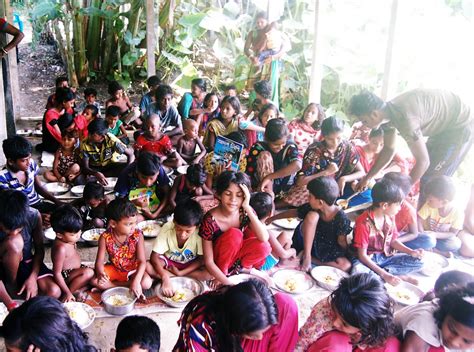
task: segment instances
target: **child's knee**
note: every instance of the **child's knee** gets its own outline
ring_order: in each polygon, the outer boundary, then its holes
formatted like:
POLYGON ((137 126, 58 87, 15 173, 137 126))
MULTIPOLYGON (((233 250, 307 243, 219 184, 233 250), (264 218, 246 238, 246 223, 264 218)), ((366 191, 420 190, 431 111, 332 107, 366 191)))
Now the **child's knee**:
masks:
POLYGON ((13 258, 13 257, 17 258, 21 260, 24 244, 24 243, 21 237, 17 236, 16 237, 9 239, 5 242, 3 246, 3 250, 5 253, 4 255, 9 257, 9 259, 13 258))
POLYGON ((70 173, 75 174, 81 173, 80 172, 80 168, 79 164, 75 163, 70 167, 70 173))
POLYGON ((147 274, 145 274, 142 279, 141 282, 142 289, 146 289, 144 290, 151 288, 153 281, 151 277, 147 274))
POLYGON ((83 277, 88 280, 91 280, 94 276, 95 273, 93 269, 91 268, 85 268, 84 272, 83 273, 83 277))
POLYGON ((51 281, 46 284, 42 293, 47 296, 51 297, 58 298, 60 297, 62 292, 61 291, 60 287, 58 285, 51 281))

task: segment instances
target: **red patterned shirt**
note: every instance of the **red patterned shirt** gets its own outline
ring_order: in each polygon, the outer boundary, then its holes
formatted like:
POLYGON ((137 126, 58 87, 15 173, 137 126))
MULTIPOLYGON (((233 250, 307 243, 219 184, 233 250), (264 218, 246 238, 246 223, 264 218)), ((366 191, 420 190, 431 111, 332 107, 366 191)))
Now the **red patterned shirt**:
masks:
POLYGON ((133 233, 129 236, 125 242, 119 245, 114 239, 113 230, 109 228, 102 235, 105 241, 106 249, 109 256, 109 260, 117 269, 122 271, 129 272, 134 270, 138 267, 137 254, 137 248, 139 239, 142 234, 139 229, 135 229, 133 233))

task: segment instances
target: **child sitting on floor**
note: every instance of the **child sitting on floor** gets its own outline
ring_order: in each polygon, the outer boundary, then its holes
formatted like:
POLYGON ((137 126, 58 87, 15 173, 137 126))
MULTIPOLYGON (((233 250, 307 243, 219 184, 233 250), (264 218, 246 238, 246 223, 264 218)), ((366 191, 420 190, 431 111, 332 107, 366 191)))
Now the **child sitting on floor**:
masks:
MULTIPOLYGON (((278 264, 283 264, 285 260, 296 257, 296 249, 291 248, 292 240, 286 236, 284 232, 276 233, 273 231, 268 230, 269 236, 269 241, 272 251, 266 259, 265 263, 262 268, 262 270, 269 270, 278 264)), ((262 223, 266 223, 269 218, 273 215, 274 209, 274 205, 273 200, 270 194, 263 192, 258 192, 251 195, 250 204, 256 213, 259 219, 262 223)))
POLYGON ((133 151, 125 146, 120 140, 108 132, 108 126, 105 120, 101 119, 96 119, 88 125, 89 136, 81 142, 81 153, 83 174, 94 176, 105 187, 108 183, 106 176, 116 176, 126 165, 116 161, 116 154, 124 154, 127 156, 127 165, 133 162, 134 158, 133 151))
POLYGON ((43 262, 45 253, 44 249, 41 217, 38 210, 29 207, 26 195, 19 191, 9 190, 0 191, 0 260, 2 264, 2 278, 10 294, 23 295, 27 301, 39 293, 58 298, 62 292, 53 279, 52 271, 47 268, 43 262))
POLYGON ((200 163, 206 154, 206 150, 200 139, 198 135, 198 125, 196 121, 192 119, 188 119, 183 122, 184 135, 178 140, 177 145, 177 151, 185 162, 189 164, 195 164, 200 163), (200 150, 199 154, 196 153, 196 146, 198 146, 200 150))
POLYGON ((120 108, 114 105, 110 105, 106 110, 105 119, 108 125, 108 132, 116 137, 125 144, 128 145, 130 142, 126 131, 122 121, 119 119, 120 113, 120 108))
POLYGON ((170 276, 188 276, 200 280, 206 280, 211 277, 203 267, 204 263, 203 258, 202 241, 198 234, 198 228, 203 216, 202 210, 200 206, 196 201, 190 199, 180 204, 180 208, 175 210, 173 220, 166 223, 161 229, 154 243, 149 263, 147 265, 147 271, 152 278, 161 278, 162 282, 162 290, 164 295, 169 297, 173 296, 175 292, 170 281, 170 276))
POLYGON ((400 188, 406 198, 402 201, 400 211, 395 216, 395 224, 399 235, 398 240, 406 246, 412 249, 416 249, 421 248, 425 250, 431 250, 436 244, 436 238, 425 233, 420 233, 419 230, 416 208, 409 202, 408 196, 412 187, 411 182, 411 178, 407 175, 397 172, 390 172, 384 175, 383 180, 394 183, 400 188))
POLYGON ((295 209, 289 210, 281 213, 272 218, 272 220, 288 217, 297 217, 304 220, 296 227, 293 238, 293 246, 297 252, 303 251, 301 267, 302 271, 310 271, 312 261, 319 265, 325 265, 332 266, 347 272, 351 269, 351 264, 346 255, 348 247, 347 236, 351 233, 352 229, 350 225, 350 221, 345 213, 335 202, 339 194, 339 188, 336 181, 332 177, 322 176, 311 181, 307 186, 309 193, 309 202, 295 209))
POLYGON ((147 152, 141 152, 136 161, 123 170, 119 176, 114 190, 118 197, 126 197, 137 207, 139 214, 137 218, 138 222, 148 219, 155 219, 161 216, 165 211, 168 205, 168 195, 170 192, 169 179, 161 165, 158 155, 147 152))
POLYGON ((83 111, 90 105, 94 106, 97 110, 96 117, 101 117, 100 108, 101 110, 100 104, 97 100, 97 97, 98 93, 96 89, 92 87, 86 87, 84 91, 84 102, 77 106, 77 110, 75 111, 83 111))
POLYGON ((100 117, 98 108, 94 105, 86 105, 82 113, 77 115, 74 119, 76 129, 78 132, 80 141, 84 140, 88 135, 88 127, 89 123, 95 119, 100 117))
POLYGON ((356 251, 357 260, 353 263, 353 272, 368 272, 372 271, 379 275, 383 280, 392 285, 398 285, 402 279, 414 283, 418 283, 405 275, 423 268, 423 264, 420 260, 425 252, 421 249, 413 250, 407 247, 398 240, 398 234, 393 218, 400 209, 400 205, 404 198, 404 194, 394 182, 380 181, 373 186, 372 195, 373 202, 372 206, 358 217, 355 222, 353 245, 356 251), (401 253, 394 254, 394 250, 401 253))
POLYGON ((188 167, 185 175, 178 175, 174 181, 169 197, 169 203, 172 208, 175 208, 177 204, 186 200, 192 198, 199 202, 203 200, 212 200, 214 197, 212 190, 207 187, 205 183, 207 176, 201 164, 195 164, 188 167))
POLYGON ((135 316, 128 316, 122 319, 117 327, 115 342, 115 348, 110 352, 158 352, 160 349, 160 329, 156 322, 145 316, 133 315, 135 316))
POLYGON ((143 124, 139 118, 140 114, 139 108, 134 106, 131 102, 129 98, 125 93, 124 88, 120 83, 116 81, 111 81, 108 86, 108 93, 110 94, 110 98, 105 102, 106 109, 110 106, 118 106, 120 110, 121 119, 125 125, 128 125, 134 122, 137 126, 143 124))
POLYGON ((77 138, 77 134, 74 130, 73 132, 66 132, 62 134, 62 139, 61 146, 55 153, 52 170, 47 170, 43 175, 46 180, 52 182, 66 182, 71 183, 80 175, 79 156, 79 149, 76 144, 77 138))
POLYGON ((105 190, 102 185, 95 181, 90 181, 84 186, 82 199, 76 200, 71 204, 78 210, 81 215, 83 223, 83 230, 87 230, 93 228, 105 228, 107 223, 105 216, 105 211, 109 200, 105 195, 105 190))
POLYGON ((162 132, 161 121, 159 116, 155 114, 151 114, 145 121, 145 132, 137 138, 134 148, 139 153, 143 151, 151 152, 157 154, 160 158, 160 163, 171 168, 176 168, 186 163, 184 161, 174 148, 171 142, 170 137, 162 132))
POLYGON ((63 302, 76 301, 87 287, 94 274, 94 270, 82 265, 80 256, 76 248, 77 242, 80 238, 83 222, 79 211, 70 205, 63 205, 55 210, 51 216, 51 224, 56 236, 51 252, 51 257, 53 265, 53 273, 56 284, 60 287, 62 294, 61 298, 63 302))
POLYGON ((402 351, 411 352, 419 351, 440 352, 448 350, 465 351, 471 350, 474 346, 474 284, 470 283, 465 287, 454 288, 443 293, 439 299, 432 301, 424 302, 403 308, 395 313, 395 320, 402 330, 404 340, 401 349, 402 351))
POLYGON ((461 241, 457 236, 459 232, 463 229, 464 216, 463 209, 456 206, 453 201, 455 194, 455 186, 451 178, 447 176, 439 176, 432 179, 426 184, 425 189, 427 197, 426 201, 418 212, 420 232, 424 230, 430 235, 436 238, 436 245, 435 250, 441 254, 449 258, 453 255, 452 253, 458 251, 461 247, 461 241))
POLYGON ((204 137, 203 142, 208 151, 213 151, 217 136, 226 136, 232 132, 238 131, 238 122, 237 117, 240 113, 241 106, 239 101, 237 97, 226 96, 222 101, 220 107, 220 114, 215 118, 208 123, 205 133, 204 137))
MULTIPOLYGON (((197 119, 199 132, 199 136, 204 136, 208 123, 212 120, 218 117, 220 112, 219 103, 219 95, 215 92, 211 92, 206 95, 204 99, 203 104, 204 109, 202 109, 202 114, 198 115, 197 119)), ((227 96, 227 94, 224 95, 227 96)))
POLYGON ((398 352, 400 345, 398 339, 394 336, 395 328, 392 302, 381 280, 372 274, 363 273, 342 279, 338 287, 329 297, 322 300, 314 306, 308 318, 300 330, 298 342, 295 351, 301 352, 306 351, 310 352, 325 351, 350 352, 398 352))
POLYGON ((107 230, 100 236, 97 256, 95 264, 95 276, 90 283, 102 290, 118 286, 129 286, 131 291, 140 299, 144 297, 143 290, 151 288, 152 280, 146 272, 146 262, 143 233, 136 227, 137 211, 136 207, 127 199, 119 198, 110 202, 106 210, 106 215, 109 222, 107 230), (109 263, 104 265, 105 257, 106 252, 109 258, 109 263))
POLYGON ((203 250, 206 267, 210 274, 214 276, 216 281, 225 285, 231 284, 227 276, 232 273, 239 273, 240 266, 246 269, 259 268, 265 263, 265 258, 271 253, 271 248, 268 242, 269 236, 265 226, 259 219, 250 205, 250 182, 247 175, 240 172, 225 171, 219 175, 216 185, 216 193, 221 202, 217 207, 207 212, 200 226, 199 233, 203 240, 203 250), (249 226, 251 232, 245 232, 249 226))
POLYGON ((251 121, 241 120, 239 122, 239 128, 247 131, 248 135, 250 131, 254 131, 252 132, 256 135, 252 137, 254 142, 260 142, 264 140, 265 129, 267 125, 268 121, 279 117, 279 110, 274 104, 270 103, 263 106, 260 110, 257 118, 251 121))
POLYGON ((466 287, 470 283, 474 283, 474 276, 466 272, 461 271, 457 270, 451 270, 443 273, 439 276, 434 285, 434 289, 430 291, 423 297, 423 301, 429 301, 439 297, 445 292, 454 288, 461 287, 466 287))

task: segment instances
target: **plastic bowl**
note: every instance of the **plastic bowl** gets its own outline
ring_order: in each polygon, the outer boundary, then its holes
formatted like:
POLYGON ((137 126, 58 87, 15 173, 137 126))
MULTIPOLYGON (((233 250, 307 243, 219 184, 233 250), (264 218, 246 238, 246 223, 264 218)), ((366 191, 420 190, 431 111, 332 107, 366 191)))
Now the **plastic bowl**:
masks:
POLYGON ((85 185, 79 185, 71 188, 71 193, 76 196, 81 197, 83 196, 83 192, 85 187, 85 185))
POLYGON ((101 300, 104 305, 105 309, 109 314, 116 315, 125 315, 129 313, 134 309, 135 303, 137 299, 129 289, 125 287, 116 287, 107 290, 103 292, 101 296, 101 300), (111 301, 113 298, 120 299, 124 299, 123 304, 112 303, 111 301))
POLYGON ((204 285, 199 281, 189 277, 171 277, 170 279, 172 287, 175 292, 175 296, 171 297, 167 297, 163 295, 162 290, 162 283, 158 284, 155 289, 158 296, 163 301, 168 305, 175 308, 181 308, 185 307, 190 300, 199 295, 204 291, 204 285), (179 296, 179 293, 184 293, 185 297, 178 300, 179 296))

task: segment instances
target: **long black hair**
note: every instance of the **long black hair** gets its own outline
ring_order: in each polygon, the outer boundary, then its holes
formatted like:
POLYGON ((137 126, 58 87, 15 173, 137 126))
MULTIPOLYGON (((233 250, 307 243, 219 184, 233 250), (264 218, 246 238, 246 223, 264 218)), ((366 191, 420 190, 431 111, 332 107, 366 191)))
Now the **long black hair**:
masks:
POLYGON ((334 311, 338 313, 347 324, 360 329, 361 337, 358 343, 367 345, 373 347, 381 345, 388 338, 394 334, 395 327, 393 319, 393 302, 388 295, 383 283, 379 277, 369 273, 361 273, 342 279, 338 287, 331 295, 331 305, 334 311))
POLYGON ((438 304, 438 308, 433 314, 440 329, 445 319, 449 314, 455 321, 472 329, 474 328, 474 283, 470 283, 465 287, 456 287, 441 294, 438 304))
POLYGON ((80 328, 69 316, 60 302, 53 298, 45 296, 38 296, 27 301, 11 312, 6 318, 3 324, 3 331, 5 340, 7 344, 20 348, 22 351, 26 351, 31 344, 43 351, 84 352, 96 352, 96 348, 88 343, 88 337, 80 328))
POLYGON ((238 351, 242 351, 240 344, 240 336, 259 330, 263 329, 278 322, 278 309, 273 296, 269 288, 263 282, 253 279, 230 287, 226 286, 219 290, 207 293, 194 298, 184 309, 181 318, 181 328, 183 329, 187 324, 188 318, 198 309, 202 308, 203 313, 207 316, 211 316, 216 322, 215 329, 217 350, 225 350, 231 352, 238 351))

